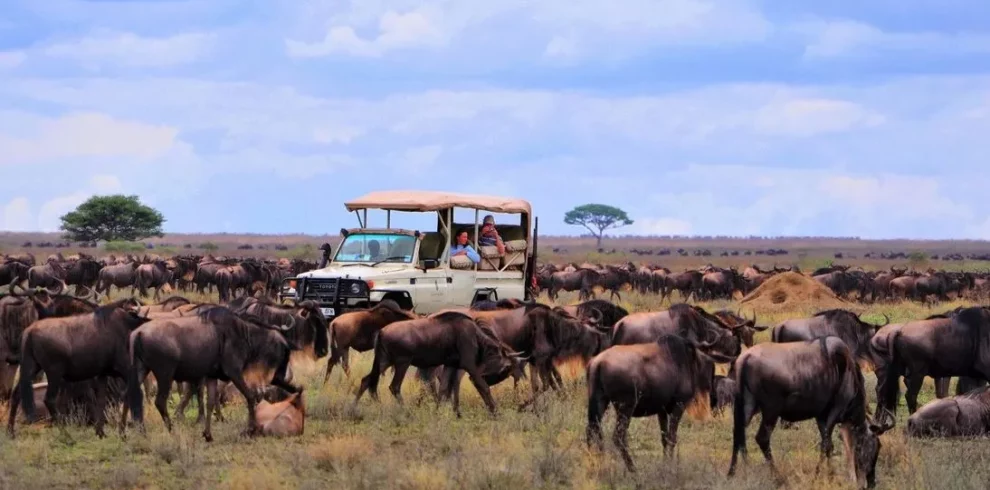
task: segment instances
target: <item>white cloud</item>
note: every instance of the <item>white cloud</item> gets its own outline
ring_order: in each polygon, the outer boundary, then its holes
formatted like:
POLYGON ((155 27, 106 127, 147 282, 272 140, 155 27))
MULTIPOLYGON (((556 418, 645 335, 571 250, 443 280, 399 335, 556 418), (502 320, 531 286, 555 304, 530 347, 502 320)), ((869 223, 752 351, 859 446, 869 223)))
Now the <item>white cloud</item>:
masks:
POLYGON ((118 177, 113 175, 95 175, 90 180, 90 185, 96 193, 103 194, 109 194, 121 191, 123 187, 118 177))
POLYGON ((971 32, 948 33, 944 32, 888 32, 866 23, 850 20, 835 20, 804 23, 795 25, 796 30, 809 38, 804 53, 805 58, 814 59, 867 56, 886 51, 900 51, 912 54, 990 54, 990 34, 971 32))
POLYGON ((430 171, 434 166, 444 150, 441 145, 428 145, 406 149, 398 159, 397 165, 399 170, 406 174, 415 175, 419 175, 430 171))
POLYGON ((553 58, 572 58, 578 54, 578 42, 573 37, 567 36, 558 36, 553 37, 548 43, 544 51, 545 56, 553 58))
POLYGON ((795 98, 771 103, 758 110, 753 124, 757 132, 766 134, 805 137, 818 134, 848 131, 853 129, 874 127, 884 122, 884 116, 849 101, 818 98, 795 98))
POLYGON ((48 45, 40 50, 42 54, 52 57, 72 60, 89 69, 97 69, 107 66, 127 66, 143 68, 175 66, 195 62, 208 54, 212 48, 216 37, 210 33, 184 33, 166 37, 144 37, 128 32, 97 31, 88 36, 70 41, 48 45))
POLYGON ((388 10, 381 15, 378 24, 378 35, 372 39, 362 39, 351 26, 337 26, 331 27, 322 41, 311 43, 290 40, 286 41, 287 52, 290 56, 303 58, 308 57, 320 57, 338 53, 364 57, 378 57, 389 51, 420 47, 436 47, 445 45, 449 40, 434 24, 429 15, 422 11, 414 11, 403 13, 388 10))
POLYGON ((19 113, 0 113, 0 121, 6 119, 30 124, 30 129, 20 128, 28 134, 20 137, 9 137, 0 132, 0 146, 5 149, 0 155, 0 164, 22 164, 60 158, 102 157, 123 156, 134 157, 136 162, 158 156, 166 152, 176 141, 177 129, 169 127, 115 119, 105 114, 90 112, 75 112, 52 119, 32 117, 25 118, 19 113))
POLYGON ((9 231, 30 231, 34 229, 34 222, 29 200, 25 197, 17 197, 6 204, 3 209, 3 219, 0 223, 0 230, 9 231))
POLYGON ((14 68, 22 64, 27 59, 27 55, 21 51, 0 51, 0 69, 9 69, 14 68))

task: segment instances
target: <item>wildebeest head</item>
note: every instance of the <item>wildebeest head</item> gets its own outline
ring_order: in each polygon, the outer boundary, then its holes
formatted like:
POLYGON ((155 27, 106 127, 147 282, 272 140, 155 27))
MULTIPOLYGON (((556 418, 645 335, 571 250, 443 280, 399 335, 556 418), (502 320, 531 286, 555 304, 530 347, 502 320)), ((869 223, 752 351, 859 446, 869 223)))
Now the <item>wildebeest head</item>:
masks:
POLYGON ((713 314, 724 322, 733 333, 742 343, 748 347, 752 347, 755 342, 754 336, 756 332, 768 330, 769 326, 761 326, 757 325, 757 315, 755 311, 753 313, 753 319, 747 319, 742 317, 740 313, 727 310, 719 310, 713 314))
POLYGON ((47 290, 42 288, 37 288, 33 290, 23 290, 12 283, 10 291, 10 296, 0 299, 0 343, 0 361, 4 361, 10 364, 20 364, 20 355, 21 337, 25 329, 39 319, 51 316, 53 305, 51 296, 47 290))
POLYGON ((297 303, 295 308, 296 324, 294 329, 296 334, 301 345, 307 345, 312 342, 314 351, 317 358, 321 358, 327 355, 329 351, 329 339, 328 322, 322 311, 317 303, 310 300, 297 303))
POLYGON ((742 341, 739 334, 734 329, 735 325, 728 324, 718 317, 709 313, 700 307, 684 304, 672 305, 670 310, 673 315, 685 317, 683 323, 678 322, 682 333, 689 338, 696 338, 702 344, 706 345, 706 351, 726 356, 738 356, 742 350, 742 341))
POLYGON ((290 347, 293 351, 305 350, 312 344, 314 353, 318 359, 327 355, 329 351, 329 342, 328 323, 317 303, 308 300, 300 302, 292 306, 275 304, 266 298, 241 297, 234 300, 230 305, 232 311, 248 313, 257 316, 262 322, 272 325, 287 325, 292 328, 282 331, 290 347))

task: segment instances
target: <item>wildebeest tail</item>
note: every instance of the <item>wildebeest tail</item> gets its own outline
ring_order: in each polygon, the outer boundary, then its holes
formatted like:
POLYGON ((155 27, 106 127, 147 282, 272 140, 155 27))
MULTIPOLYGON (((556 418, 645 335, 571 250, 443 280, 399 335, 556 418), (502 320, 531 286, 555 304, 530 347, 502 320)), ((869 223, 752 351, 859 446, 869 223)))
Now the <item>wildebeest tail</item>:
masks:
POLYGON ((745 447, 745 429, 747 421, 747 398, 751 396, 747 387, 747 383, 749 368, 748 363, 749 357, 743 357, 740 361, 740 367, 736 379, 736 385, 737 389, 733 406, 733 451, 745 447))
POLYGON ((143 347, 142 332, 139 331, 133 334, 130 340, 129 352, 130 362, 130 368, 127 379, 127 403, 134 419, 138 421, 143 420, 143 396, 141 384, 141 380, 144 368, 142 359, 143 353, 143 347))
POLYGON ((890 419, 892 425, 895 421, 894 416, 899 396, 899 378, 903 374, 904 368, 903 362, 897 352, 895 347, 897 339, 900 335, 900 331, 894 331, 888 337, 886 346, 887 350, 884 356, 888 361, 886 366, 880 372, 877 380, 878 386, 878 395, 882 395, 882 399, 878 399, 877 407, 878 417, 882 409, 890 419))
POLYGON ((586 371, 586 381, 588 397, 588 401, 587 418, 589 427, 596 427, 600 424, 607 406, 607 402, 604 392, 604 384, 600 377, 600 371, 598 366, 598 362, 593 361, 588 364, 586 371))

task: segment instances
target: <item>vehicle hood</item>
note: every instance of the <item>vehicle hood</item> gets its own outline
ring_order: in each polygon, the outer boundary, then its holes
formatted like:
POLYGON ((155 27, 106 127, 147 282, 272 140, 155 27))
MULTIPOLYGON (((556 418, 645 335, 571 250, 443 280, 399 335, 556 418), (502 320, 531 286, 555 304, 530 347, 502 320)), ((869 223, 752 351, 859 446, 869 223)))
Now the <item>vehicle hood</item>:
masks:
POLYGON ((297 277, 304 278, 347 278, 368 279, 402 273, 414 270, 412 266, 408 264, 391 264, 383 263, 374 267, 367 265, 332 266, 299 274, 297 277))

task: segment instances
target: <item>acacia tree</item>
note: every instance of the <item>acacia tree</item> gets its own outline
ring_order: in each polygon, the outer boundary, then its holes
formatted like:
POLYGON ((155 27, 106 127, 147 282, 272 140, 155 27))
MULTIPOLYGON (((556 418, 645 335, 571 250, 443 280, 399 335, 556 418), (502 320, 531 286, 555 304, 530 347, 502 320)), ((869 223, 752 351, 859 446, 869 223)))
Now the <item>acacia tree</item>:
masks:
POLYGON ((585 204, 565 213, 564 222, 570 225, 582 225, 592 233, 597 239, 597 246, 601 248, 603 236, 606 230, 630 225, 634 222, 627 215, 625 211, 615 207, 601 204, 585 204))
POLYGON ((156 210, 141 203, 137 196, 109 195, 107 196, 94 196, 82 204, 75 210, 61 217, 62 226, 65 238, 75 241, 134 241, 153 236, 163 237, 162 225, 165 220, 162 214, 156 210))

